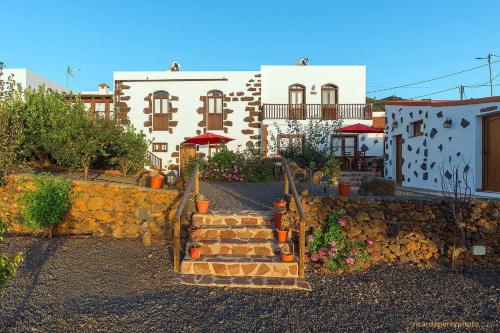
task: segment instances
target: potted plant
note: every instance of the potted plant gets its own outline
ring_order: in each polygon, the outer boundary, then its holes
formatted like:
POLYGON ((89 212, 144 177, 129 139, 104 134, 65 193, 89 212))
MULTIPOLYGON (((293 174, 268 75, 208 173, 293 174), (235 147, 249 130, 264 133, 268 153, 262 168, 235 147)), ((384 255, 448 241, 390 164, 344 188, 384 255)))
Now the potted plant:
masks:
POLYGON ((199 213, 204 214, 208 212, 209 202, 210 202, 203 194, 199 193, 195 195, 195 201, 197 209, 199 213))
POLYGON ((163 177, 159 171, 155 169, 152 169, 150 173, 150 188, 155 189, 161 189, 163 181, 163 177))
POLYGON ((287 214, 286 216, 282 217, 281 221, 281 225, 277 228, 277 235, 278 241, 279 243, 283 243, 287 241, 288 239, 288 234, 293 221, 291 216, 287 214))
POLYGON ((195 242, 194 241, 189 249, 190 257, 193 259, 200 259, 201 255, 201 246, 199 243, 195 242))
POLYGON ((273 218, 274 216, 275 227, 278 228, 281 226, 281 221, 283 217, 287 215, 287 211, 286 208, 282 207, 275 207, 275 212, 273 218))
POLYGON ((289 243, 285 243, 280 246, 279 251, 281 256, 281 260, 284 262, 292 262, 294 259, 293 248, 293 244, 291 247, 289 243))
POLYGON ((190 239, 193 240, 198 236, 199 232, 202 229, 199 226, 193 225, 188 228, 188 234, 190 239))
POLYGON ((344 178, 339 178, 338 185, 339 196, 349 196, 349 193, 350 195, 352 185, 344 178))
POLYGON ((276 208, 286 208, 287 203, 284 198, 278 198, 273 202, 273 206, 276 208))

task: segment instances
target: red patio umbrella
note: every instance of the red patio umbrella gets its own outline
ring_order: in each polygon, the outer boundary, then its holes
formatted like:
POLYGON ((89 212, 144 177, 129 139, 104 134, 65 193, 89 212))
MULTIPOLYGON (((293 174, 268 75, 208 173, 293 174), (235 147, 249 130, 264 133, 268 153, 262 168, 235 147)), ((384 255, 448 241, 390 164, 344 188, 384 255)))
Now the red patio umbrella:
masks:
POLYGON ((347 126, 337 129, 337 132, 352 133, 384 133, 384 130, 370 126, 359 123, 347 126))
POLYGON ((184 141, 183 143, 186 144, 190 144, 207 145, 225 143, 229 142, 234 140, 234 139, 219 135, 208 132, 191 138, 184 141))

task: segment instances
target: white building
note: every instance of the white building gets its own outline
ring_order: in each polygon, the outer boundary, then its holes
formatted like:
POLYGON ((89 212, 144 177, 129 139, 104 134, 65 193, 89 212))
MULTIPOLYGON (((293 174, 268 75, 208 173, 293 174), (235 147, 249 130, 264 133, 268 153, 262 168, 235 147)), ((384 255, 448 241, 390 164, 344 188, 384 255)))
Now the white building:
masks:
POLYGON ((82 101, 87 109, 96 112, 97 115, 103 117, 110 118, 114 110, 113 97, 113 92, 109 90, 109 86, 105 82, 98 85, 98 91, 82 91, 79 93, 81 101, 82 101))
MULTIPOLYGON (((291 118, 306 121, 311 117, 319 117, 323 119, 343 118, 343 125, 362 123, 369 125, 373 124, 371 108, 365 105, 365 66, 298 66, 262 66, 260 71, 168 71, 146 72, 114 72, 114 105, 118 119, 127 120, 137 129, 143 131, 152 142, 150 150, 163 161, 163 166, 180 164, 184 157, 193 155, 196 151, 209 154, 209 147, 204 147, 180 144, 186 139, 207 132, 223 135, 235 139, 228 144, 229 149, 257 148, 267 155, 270 136, 275 126, 286 126, 286 121, 291 118)), ((342 138, 344 150, 365 151, 368 156, 383 156, 383 135, 377 135, 347 136, 342 138)))
POLYGON ((11 75, 15 82, 21 85, 22 89, 29 87, 36 89, 43 84, 47 88, 64 92, 70 91, 66 88, 58 84, 27 69, 4 68, 0 71, 2 71, 2 80, 6 82, 11 75))
POLYGON ((441 190, 441 169, 445 174, 453 168, 449 165, 456 165, 469 168, 476 194, 480 195, 482 191, 500 192, 500 96, 484 98, 452 101, 433 101, 429 100, 415 101, 401 101, 387 102, 385 109, 387 121, 385 151, 385 177, 395 179, 397 183, 403 186, 437 190, 441 190))

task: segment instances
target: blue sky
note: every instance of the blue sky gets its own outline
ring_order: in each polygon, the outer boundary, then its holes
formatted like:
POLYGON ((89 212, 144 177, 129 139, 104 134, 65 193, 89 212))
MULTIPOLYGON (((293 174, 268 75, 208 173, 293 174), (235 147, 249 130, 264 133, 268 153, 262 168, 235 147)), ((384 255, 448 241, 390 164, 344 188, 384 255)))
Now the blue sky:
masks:
MULTIPOLYGON (((0 61, 13 68, 28 68, 64 85, 66 65, 82 68, 69 83, 72 90, 94 90, 99 82, 112 83, 112 72, 119 70, 165 70, 173 60, 181 61, 182 70, 257 70, 261 64, 291 64, 301 57, 309 57, 311 65, 367 65, 367 91, 408 83, 480 65, 480 61, 474 58, 490 53, 500 55, 500 0, 470 2, 465 0, 443 1, 289 1, 220 1, 216 0, 206 1, 128 1, 124 0, 78 1, 41 1, 1 0, 2 33, 0 37, 0 61)), ((461 85, 486 83, 489 79, 487 67, 464 74, 423 84, 416 87, 369 94, 378 98, 393 94, 409 98, 461 85)), ((479 88, 466 88, 466 98, 489 96, 489 87, 479 88)), ((458 98, 458 89, 430 96, 435 99, 458 98)), ((500 74, 500 62, 493 65, 493 76, 500 74)), ((500 85, 496 88, 496 95, 500 95, 500 85)), ((500 84, 500 75, 495 82, 500 84)))

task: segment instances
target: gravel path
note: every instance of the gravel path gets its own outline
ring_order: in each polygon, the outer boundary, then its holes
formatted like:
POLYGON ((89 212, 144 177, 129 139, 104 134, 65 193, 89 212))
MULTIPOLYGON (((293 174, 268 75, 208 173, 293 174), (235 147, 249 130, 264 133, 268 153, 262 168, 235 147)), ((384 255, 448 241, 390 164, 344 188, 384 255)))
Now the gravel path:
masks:
MULTIPOLYGON (((6 238, 0 250, 23 250, 27 258, 15 278, 8 283, 4 290, 5 296, 0 301, 0 331, 13 332, 76 332, 201 332, 220 331, 243 332, 285 332, 289 331, 356 332, 370 331, 375 332, 416 331, 415 324, 446 322, 455 324, 484 325, 480 331, 497 333, 500 328, 498 303, 500 294, 499 272, 480 268, 457 272, 442 270, 419 271, 411 266, 388 266, 373 268, 365 272, 350 275, 336 276, 309 273, 308 278, 313 287, 313 292, 266 290, 208 288, 177 284, 171 269, 165 243, 155 243, 149 248, 143 248, 138 240, 117 240, 102 238, 66 238, 42 239, 18 237, 6 238)), ((457 331, 453 329, 438 330, 420 327, 419 331, 457 331)))

